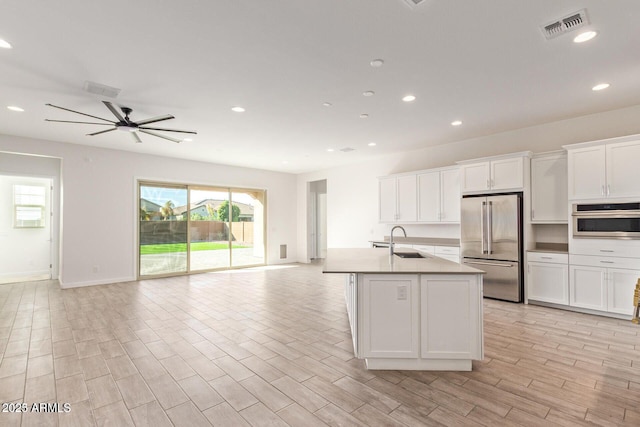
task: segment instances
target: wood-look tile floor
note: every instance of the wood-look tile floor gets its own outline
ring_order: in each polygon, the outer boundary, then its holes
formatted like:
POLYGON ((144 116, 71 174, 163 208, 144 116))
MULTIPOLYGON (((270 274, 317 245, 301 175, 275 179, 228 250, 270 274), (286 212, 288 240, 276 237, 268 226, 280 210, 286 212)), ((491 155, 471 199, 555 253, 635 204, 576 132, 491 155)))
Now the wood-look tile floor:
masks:
POLYGON ((70 413, 0 413, 0 426, 83 426, 100 425, 123 426, 313 426, 334 425, 397 426, 528 425, 640 425, 640 327, 625 321, 539 307, 485 300, 485 360, 474 363, 472 372, 366 371, 361 360, 354 359, 343 294, 343 276, 322 274, 319 265, 294 265, 275 268, 235 271, 63 290, 54 281, 0 285, 0 402, 54 402, 70 404, 70 413))

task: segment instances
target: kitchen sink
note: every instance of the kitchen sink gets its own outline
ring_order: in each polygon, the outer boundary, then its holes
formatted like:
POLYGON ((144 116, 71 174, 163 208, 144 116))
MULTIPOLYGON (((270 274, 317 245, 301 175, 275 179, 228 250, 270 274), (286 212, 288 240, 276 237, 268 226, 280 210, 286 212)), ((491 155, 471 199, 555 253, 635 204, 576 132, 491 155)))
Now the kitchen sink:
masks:
POLYGON ((418 252, 395 252, 394 254, 399 257, 404 258, 427 258, 427 257, 418 252))

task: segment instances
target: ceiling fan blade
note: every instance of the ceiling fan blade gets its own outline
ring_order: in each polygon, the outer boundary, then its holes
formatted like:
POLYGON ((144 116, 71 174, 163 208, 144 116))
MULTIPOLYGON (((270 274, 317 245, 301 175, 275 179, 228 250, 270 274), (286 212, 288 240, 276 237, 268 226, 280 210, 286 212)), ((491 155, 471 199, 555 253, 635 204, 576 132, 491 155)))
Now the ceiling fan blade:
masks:
POLYGON ((61 107, 51 104, 47 103, 46 106, 49 106, 63 110, 86 116, 105 121, 116 124, 116 122, 110 120, 95 116, 80 112, 61 107))
POLYGON ((176 118, 174 116, 167 114, 168 115, 159 116, 135 122, 138 126, 151 123, 167 120, 176 118))
POLYGON ((131 132, 131 134, 136 143, 142 143, 142 141, 138 135, 137 132, 131 132))
POLYGON ((193 131, 178 130, 172 129, 159 128, 155 128, 143 126, 138 128, 139 129, 149 130, 162 131, 176 132, 193 134, 197 134, 197 132, 193 131))
POLYGON ((176 143, 180 143, 182 141, 180 140, 162 135, 161 135, 157 133, 142 129, 139 128, 139 132, 140 132, 154 136, 172 141, 176 143))
POLYGON ((108 129, 106 130, 93 133, 87 134, 87 136, 93 136, 108 132, 116 130, 117 128, 113 127, 115 128, 108 129))
POLYGON ((122 116, 112 104, 111 102, 106 101, 102 101, 105 105, 114 115, 118 120, 118 121, 122 122, 125 121, 124 117, 122 116))
POLYGON ((70 123, 79 124, 85 124, 100 125, 104 125, 111 126, 114 124, 108 123, 88 122, 71 121, 59 120, 45 119, 45 121, 54 122, 70 123))

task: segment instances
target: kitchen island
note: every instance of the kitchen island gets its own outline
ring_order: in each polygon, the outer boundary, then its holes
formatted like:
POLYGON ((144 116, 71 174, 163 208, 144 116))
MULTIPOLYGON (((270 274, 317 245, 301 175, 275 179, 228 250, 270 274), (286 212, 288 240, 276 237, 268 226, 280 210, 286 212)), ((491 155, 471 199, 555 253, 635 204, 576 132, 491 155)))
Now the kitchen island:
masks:
POLYGON ((346 275, 345 296, 355 356, 365 360, 368 369, 415 370, 444 370, 471 371, 472 361, 483 359, 482 271, 431 255, 415 258, 398 256, 416 256, 417 251, 399 251, 391 257, 387 248, 350 249, 328 249, 323 269, 323 273, 340 273, 346 275))

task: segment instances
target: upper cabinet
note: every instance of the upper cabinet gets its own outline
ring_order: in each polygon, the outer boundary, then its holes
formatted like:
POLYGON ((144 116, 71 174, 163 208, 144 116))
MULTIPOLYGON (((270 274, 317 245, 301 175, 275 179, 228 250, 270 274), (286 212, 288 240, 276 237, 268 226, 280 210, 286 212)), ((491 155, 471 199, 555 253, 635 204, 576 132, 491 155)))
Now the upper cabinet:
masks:
POLYGON ((567 157, 565 152, 555 152, 536 155, 531 159, 531 223, 568 223, 568 216, 567 175, 567 157))
POLYGON ((460 199, 459 168, 451 168, 425 171, 417 174, 418 186, 418 221, 432 223, 459 223, 460 219, 460 199))
POLYGON ((417 182, 415 174, 407 174, 409 175, 393 176, 379 178, 379 221, 388 223, 401 222, 415 222, 417 218, 417 182))
POLYGON ((523 190, 525 186, 525 171, 529 171, 527 167, 531 153, 529 152, 528 152, 458 162, 461 166, 460 172, 461 190, 462 194, 473 193, 495 192, 508 190, 513 191, 523 190))
POLYGON ((379 221, 385 223, 460 223, 460 200, 459 171, 457 167, 443 168, 389 176, 379 178, 379 221))
POLYGON ((640 135, 632 135, 632 136, 565 146, 568 152, 568 196, 570 200, 640 197, 640 169, 637 161, 640 157, 640 135))

